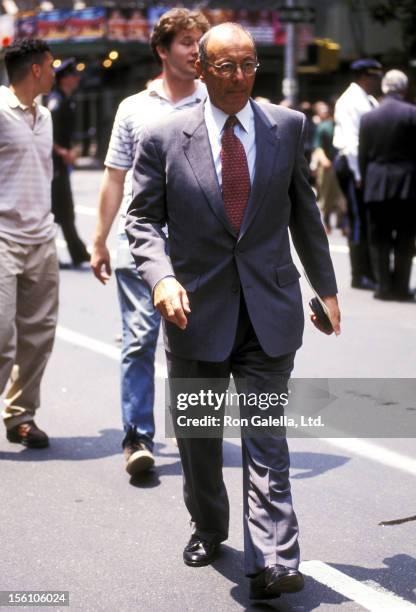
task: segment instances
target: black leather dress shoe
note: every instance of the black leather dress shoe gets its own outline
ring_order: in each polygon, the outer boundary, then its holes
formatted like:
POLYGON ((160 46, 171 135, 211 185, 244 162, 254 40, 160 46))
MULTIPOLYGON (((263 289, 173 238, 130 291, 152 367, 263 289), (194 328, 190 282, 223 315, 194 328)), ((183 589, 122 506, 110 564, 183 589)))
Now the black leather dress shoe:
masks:
POLYGON ((46 448, 49 444, 49 440, 46 433, 38 428, 34 421, 27 421, 29 422, 22 423, 14 427, 7 430, 6 437, 11 442, 19 443, 30 448, 46 448))
POLYGON ((361 277, 355 277, 352 279, 351 286, 353 288, 365 290, 371 290, 375 291, 376 285, 374 281, 368 277, 364 276, 359 276, 361 277))
POLYGON ((192 536, 185 548, 183 554, 184 563, 189 566, 199 567, 208 565, 215 559, 219 545, 216 543, 209 543, 202 539, 196 536, 192 536))
POLYGON ((286 567, 282 565, 277 565, 266 568, 250 580, 250 599, 271 599, 279 597, 283 593, 294 593, 302 590, 304 586, 304 579, 302 574, 296 569, 286 567))

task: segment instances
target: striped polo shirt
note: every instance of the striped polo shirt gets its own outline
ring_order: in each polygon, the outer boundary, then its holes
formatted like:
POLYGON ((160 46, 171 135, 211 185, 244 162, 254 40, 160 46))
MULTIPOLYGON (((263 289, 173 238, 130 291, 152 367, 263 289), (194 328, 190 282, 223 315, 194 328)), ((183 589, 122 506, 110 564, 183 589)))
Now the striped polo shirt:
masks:
POLYGON ((23 244, 40 244, 53 238, 57 230, 51 210, 51 183, 53 174, 52 161, 52 124, 50 112, 44 107, 34 102, 35 114, 34 118, 30 108, 21 103, 9 87, 1 86, 0 91, 0 236, 23 244))
POLYGON ((105 161, 106 167, 127 170, 122 204, 120 210, 120 221, 118 229, 118 234, 124 234, 125 220, 127 209, 133 199, 132 170, 137 146, 141 131, 144 126, 161 118, 174 111, 192 107, 206 98, 207 94, 205 85, 200 81, 196 81, 196 90, 192 95, 173 103, 167 97, 164 91, 162 79, 155 79, 146 90, 126 98, 120 104, 115 119, 108 150, 105 161))

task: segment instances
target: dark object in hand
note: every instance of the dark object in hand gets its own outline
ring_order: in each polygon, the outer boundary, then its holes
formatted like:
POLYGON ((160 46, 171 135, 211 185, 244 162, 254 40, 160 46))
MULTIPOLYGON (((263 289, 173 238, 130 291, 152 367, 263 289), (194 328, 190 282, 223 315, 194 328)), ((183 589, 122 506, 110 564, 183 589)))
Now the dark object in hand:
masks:
POLYGON ((323 332, 328 335, 332 334, 334 330, 333 329, 331 322, 318 299, 315 297, 309 301, 309 305, 313 313, 313 318, 323 332))

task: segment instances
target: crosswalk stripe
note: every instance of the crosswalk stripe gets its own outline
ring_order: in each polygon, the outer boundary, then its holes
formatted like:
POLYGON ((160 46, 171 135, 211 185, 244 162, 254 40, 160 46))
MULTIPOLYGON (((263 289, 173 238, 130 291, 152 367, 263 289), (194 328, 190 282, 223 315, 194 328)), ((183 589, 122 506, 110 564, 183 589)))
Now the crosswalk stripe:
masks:
MULTIPOLYGON (((55 243, 58 249, 66 249, 67 245, 66 241, 62 239, 56 238, 55 243)), ((117 257, 117 253, 116 249, 112 249, 108 252, 110 252, 110 256, 111 260, 115 261, 117 257)), ((87 250, 90 254, 92 252, 92 248, 91 245, 87 245, 87 250)))
POLYGON ((374 460, 389 467, 393 467, 410 474, 416 477, 416 460, 408 456, 403 455, 369 441, 357 438, 320 438, 325 442, 340 449, 374 460))
POLYGON ((92 207, 81 205, 76 205, 75 208, 75 212, 79 214, 83 214, 89 216, 97 216, 97 209, 92 207))
MULTIPOLYGON (((88 349, 94 352, 105 356, 111 359, 120 362, 120 349, 111 345, 74 331, 62 326, 58 326, 57 329, 56 334, 59 339, 67 342, 73 345, 88 349)), ((167 375, 166 367, 156 361, 155 366, 155 377, 165 379, 167 375)))
POLYGON ((309 576, 317 581, 372 612, 416 612, 416 606, 410 602, 403 599, 397 595, 382 588, 376 589, 356 580, 323 562, 315 560, 301 562, 300 569, 305 575, 309 576))

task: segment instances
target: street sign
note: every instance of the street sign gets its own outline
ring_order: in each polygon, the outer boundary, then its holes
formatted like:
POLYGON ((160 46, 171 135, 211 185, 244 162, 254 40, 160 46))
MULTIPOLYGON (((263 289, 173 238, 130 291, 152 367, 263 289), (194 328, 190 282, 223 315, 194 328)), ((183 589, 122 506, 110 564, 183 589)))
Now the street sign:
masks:
POLYGON ((311 23, 315 21, 315 9, 312 7, 281 7, 278 11, 280 23, 311 23))

